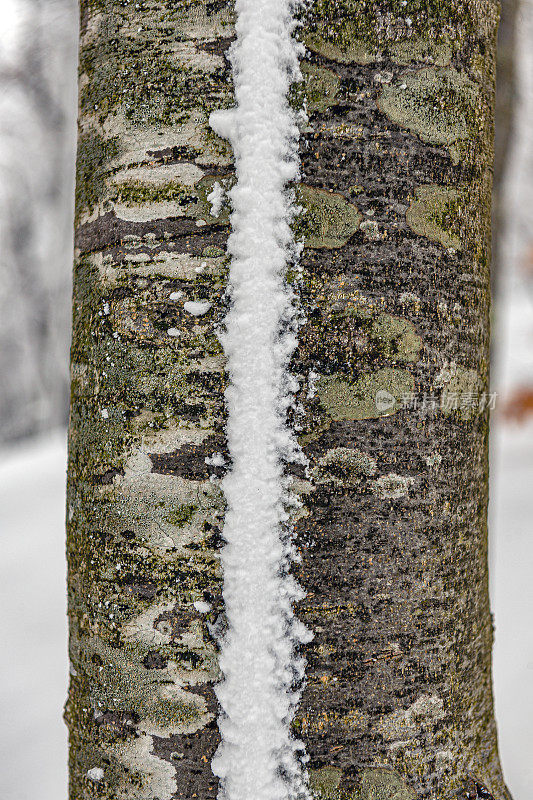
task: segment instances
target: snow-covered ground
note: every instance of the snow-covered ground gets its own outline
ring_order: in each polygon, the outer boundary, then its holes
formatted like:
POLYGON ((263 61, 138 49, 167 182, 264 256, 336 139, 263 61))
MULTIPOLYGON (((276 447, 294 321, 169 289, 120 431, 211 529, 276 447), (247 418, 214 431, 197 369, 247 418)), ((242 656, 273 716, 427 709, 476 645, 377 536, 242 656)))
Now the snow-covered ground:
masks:
POLYGON ((492 439, 491 558, 492 601, 495 623, 494 673, 496 712, 499 725, 500 749, 505 775, 514 800, 530 800, 533 783, 533 627, 531 623, 533 609, 533 420, 526 426, 494 425, 492 439))
POLYGON ((0 644, 2 655, 0 662, 0 792, 1 800, 66 800, 66 731, 62 719, 62 707, 66 697, 67 663, 66 643, 67 639, 64 544, 64 512, 66 449, 64 432, 59 432, 15 450, 0 452, 0 534, 1 540, 0 579, 0 644))

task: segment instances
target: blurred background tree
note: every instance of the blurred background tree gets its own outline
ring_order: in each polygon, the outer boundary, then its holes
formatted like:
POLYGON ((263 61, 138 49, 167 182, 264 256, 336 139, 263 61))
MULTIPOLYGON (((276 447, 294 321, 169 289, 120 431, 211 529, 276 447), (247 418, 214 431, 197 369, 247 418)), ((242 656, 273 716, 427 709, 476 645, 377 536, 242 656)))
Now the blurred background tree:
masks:
POLYGON ((0 15, 3 30, 0 51, 0 392, 0 441, 7 442, 65 424, 67 418, 68 378, 67 360, 69 343, 73 198, 73 165, 75 149, 76 69, 77 45, 76 40, 77 10, 75 0, 3 0, 0 15))

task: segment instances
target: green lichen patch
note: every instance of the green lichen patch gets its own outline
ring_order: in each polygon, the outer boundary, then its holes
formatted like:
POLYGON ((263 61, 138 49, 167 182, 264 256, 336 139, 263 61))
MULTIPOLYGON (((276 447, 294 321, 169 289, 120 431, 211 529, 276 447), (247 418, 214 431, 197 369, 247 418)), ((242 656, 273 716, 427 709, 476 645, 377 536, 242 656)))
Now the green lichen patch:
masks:
POLYGON ((106 192, 106 173, 109 169, 113 160, 117 158, 120 153, 120 148, 117 137, 105 139, 95 130, 90 129, 78 136, 76 167, 75 217, 77 223, 83 213, 90 213, 105 196, 106 192))
POLYGON ((362 217, 357 208, 346 200, 342 195, 313 187, 301 183, 297 189, 297 200, 303 206, 304 210, 296 225, 296 238, 303 237, 306 246, 310 248, 338 248, 344 246, 359 227, 362 217))
POLYGON ((221 248, 213 245, 209 245, 202 250, 202 256, 208 258, 219 258, 225 256, 225 251, 221 248))
POLYGON ((313 795, 323 798, 333 799, 338 796, 338 789, 342 776, 342 769, 335 767, 324 767, 322 768, 309 771, 309 784, 313 795))
POLYGON ((359 789, 356 795, 357 800, 415 800, 415 793, 408 787, 400 774, 394 770, 384 767, 373 768, 365 769, 362 774, 359 789))
POLYGON ((404 318, 381 313, 372 322, 370 335, 385 344, 384 354, 386 358, 409 362, 414 362, 418 360, 423 343, 413 324, 404 318))
POLYGON ((354 24, 348 21, 338 30, 333 31, 331 26, 324 26, 319 30, 306 37, 305 43, 310 50, 328 59, 343 64, 357 63, 363 65, 372 63, 376 60, 377 48, 356 37, 354 24))
POLYGON ((447 146, 453 160, 458 163, 460 153, 459 144, 470 137, 475 121, 475 104, 478 96, 479 88, 468 76, 449 67, 425 67, 419 70, 402 74, 393 82, 383 87, 377 101, 379 109, 392 121, 416 134, 425 142, 447 146))
POLYGON ((366 476, 371 476, 376 472, 377 466, 375 459, 360 450, 342 447, 338 447, 327 451, 325 455, 320 458, 317 465, 312 471, 312 475, 316 483, 322 484, 332 483, 338 486, 352 486, 366 476))
POLYGON ((191 188, 182 185, 175 181, 168 181, 159 185, 150 185, 137 180, 128 180, 117 185, 117 194, 116 199, 126 205, 134 205, 146 203, 173 202, 182 205, 190 203, 194 198, 194 193, 191 192, 191 188))
POLYGON ((182 527, 190 521, 197 509, 196 505, 183 504, 166 514, 164 518, 169 523, 178 527, 182 527))
POLYGON ((340 78, 332 70, 306 63, 301 66, 304 83, 303 91, 304 90, 307 103, 307 110, 311 112, 316 111, 323 111, 334 105, 340 86, 340 78))
POLYGON ((459 365, 454 364, 450 370, 444 370, 444 377, 436 380, 436 384, 444 385, 441 395, 440 408, 441 412, 447 416, 453 415, 465 421, 471 420, 481 409, 480 403, 482 400, 483 382, 477 371, 472 369, 467 369, 459 365))
POLYGON ((372 373, 364 375, 352 384, 347 382, 342 376, 338 375, 331 376, 320 379, 317 389, 320 400, 330 417, 334 420, 353 419, 366 419, 387 416, 396 412, 402 407, 402 398, 412 392, 414 387, 414 380, 411 374, 405 370, 389 368, 384 368, 372 373))
POLYGON ((424 236, 443 245, 444 247, 457 249, 461 248, 461 241, 459 237, 449 230, 456 218, 456 208, 462 197, 461 193, 453 189, 436 185, 424 185, 416 188, 415 195, 406 214, 406 221, 410 228, 418 235, 424 236))
POLYGON ((382 499, 398 499, 408 494, 408 492, 414 481, 413 477, 400 475, 391 472, 389 474, 381 476, 371 483, 371 489, 376 495, 382 499))
POLYGON ((320 311, 303 327, 300 339, 310 346, 323 363, 347 362, 347 367, 354 370, 354 377, 359 373, 362 354, 372 360, 376 366, 384 366, 383 362, 416 362, 419 358, 423 343, 413 323, 404 317, 383 313, 382 306, 362 293, 351 277, 341 274, 333 280, 324 282, 317 278, 310 280, 307 285, 315 287, 314 296, 320 311))
POLYGON ((413 37, 400 41, 391 43, 387 48, 393 61, 398 64, 403 65, 407 65, 413 62, 419 62, 423 61, 428 62, 437 66, 446 66, 450 63, 453 53, 453 48, 449 43, 436 41, 419 37, 413 37))

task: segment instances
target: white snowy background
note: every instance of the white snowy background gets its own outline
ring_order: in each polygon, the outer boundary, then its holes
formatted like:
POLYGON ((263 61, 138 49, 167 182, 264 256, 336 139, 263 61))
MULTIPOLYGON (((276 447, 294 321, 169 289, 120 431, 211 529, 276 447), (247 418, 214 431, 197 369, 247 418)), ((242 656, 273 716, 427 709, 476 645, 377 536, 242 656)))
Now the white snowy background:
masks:
MULTIPOLYGON (((76 0, 0 0, 0 417, 0 572, 0 800, 66 800, 66 732, 61 718, 67 683, 64 538, 65 433, 62 427, 68 337, 75 100, 76 0), (17 396, 29 398, 17 412, 17 396)), ((533 0, 523 0, 518 25, 519 108, 506 191, 505 257, 494 307, 493 337, 495 352, 492 389, 499 394, 492 422, 491 457, 491 591, 496 630, 494 662, 496 704, 504 769, 514 800, 530 800, 533 783, 533 461, 533 414, 522 424, 504 419, 501 410, 516 389, 533 385, 533 265, 523 268, 533 241, 533 0)))

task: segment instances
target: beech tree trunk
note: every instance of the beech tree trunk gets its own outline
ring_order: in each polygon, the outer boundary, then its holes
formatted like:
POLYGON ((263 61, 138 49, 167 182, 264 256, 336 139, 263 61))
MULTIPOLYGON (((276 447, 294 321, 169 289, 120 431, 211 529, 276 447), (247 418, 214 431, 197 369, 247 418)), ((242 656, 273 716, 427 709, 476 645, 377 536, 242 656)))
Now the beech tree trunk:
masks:
MULTIPOLYGON (((300 381, 300 442, 309 460, 308 473, 293 467, 294 487, 303 501, 296 524, 302 560, 295 571, 307 594, 297 613, 316 635, 306 649, 307 683, 294 729, 307 747, 311 788, 316 798, 376 800, 508 797, 498 759, 491 681, 492 626, 487 585, 487 473, 490 216, 496 3, 488 0, 364 4, 363 0, 318 0, 306 11, 300 34, 308 48, 302 88, 309 118, 302 133, 300 202, 306 209, 297 226, 305 242, 299 291, 306 318, 292 369, 300 381)), ((70 729, 70 799, 167 800, 216 797, 218 785, 209 765, 218 743, 214 683, 219 679, 216 638, 225 628, 218 555, 224 512, 217 453, 224 454, 224 359, 214 330, 225 312, 229 207, 213 218, 207 196, 217 179, 227 189, 233 182, 231 150, 207 126, 210 111, 232 105, 231 71, 224 55, 234 36, 231 3, 202 0, 81 0, 80 96, 68 506, 68 535, 71 683, 65 716, 70 729), (204 314, 190 314, 184 303, 194 300, 210 303, 204 314)))

